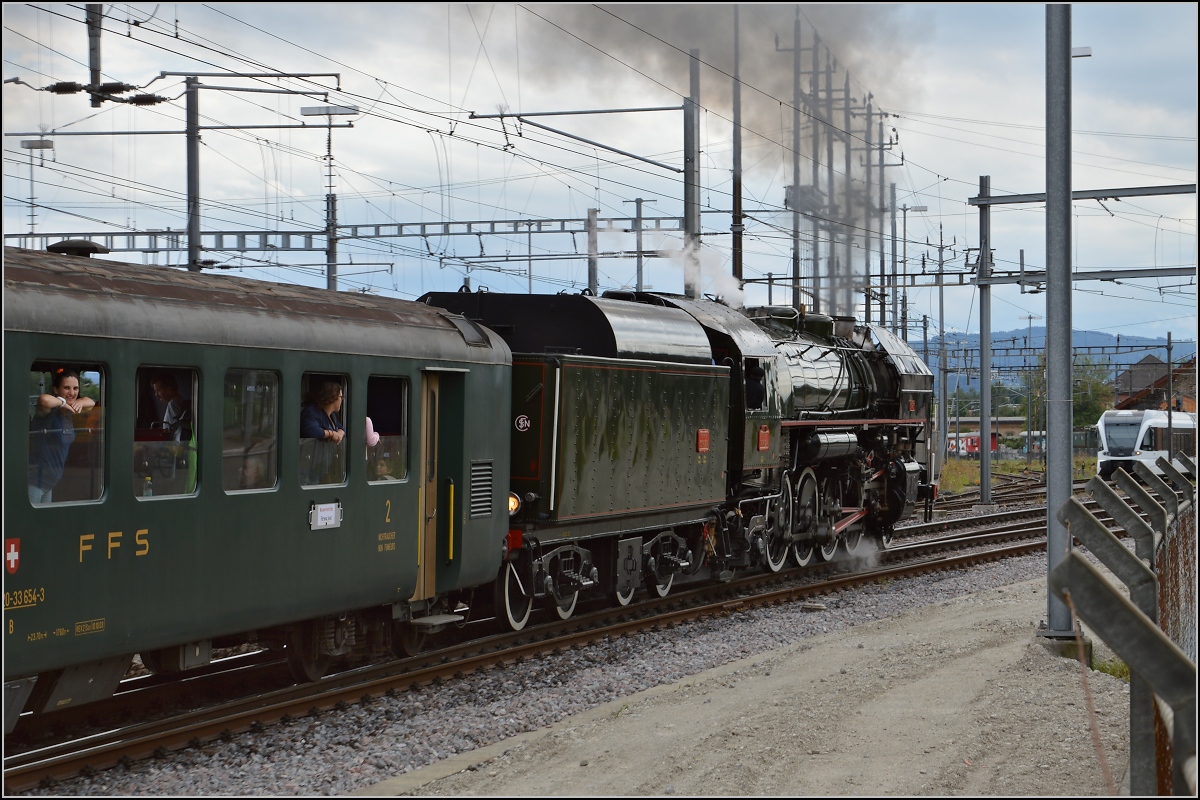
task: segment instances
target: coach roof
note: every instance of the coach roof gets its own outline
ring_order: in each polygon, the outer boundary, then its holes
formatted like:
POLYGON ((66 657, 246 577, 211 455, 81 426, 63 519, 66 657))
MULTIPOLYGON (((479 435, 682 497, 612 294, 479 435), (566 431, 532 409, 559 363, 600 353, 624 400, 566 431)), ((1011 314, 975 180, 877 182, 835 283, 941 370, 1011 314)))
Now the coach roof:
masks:
POLYGON ((418 358, 442 361, 509 363, 512 356, 503 341, 492 332, 450 313, 408 301, 151 266, 137 265, 5 247, 4 252, 4 322, 6 330, 140 340, 418 358))

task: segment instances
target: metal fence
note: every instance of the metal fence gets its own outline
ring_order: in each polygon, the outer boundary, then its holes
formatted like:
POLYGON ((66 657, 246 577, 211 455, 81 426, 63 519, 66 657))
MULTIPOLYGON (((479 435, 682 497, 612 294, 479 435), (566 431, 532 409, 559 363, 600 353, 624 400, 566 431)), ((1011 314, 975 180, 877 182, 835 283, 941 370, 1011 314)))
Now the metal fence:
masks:
POLYGON ((1113 481, 1125 496, 1097 477, 1087 485, 1094 498, 1134 540, 1133 554, 1076 497, 1061 506, 1056 515, 1077 539, 1128 587, 1128 599, 1080 554, 1073 550, 1049 575, 1050 587, 1130 668, 1130 795, 1196 795, 1196 645, 1197 629, 1196 596, 1197 538, 1195 504, 1197 471, 1194 457, 1182 455, 1170 463, 1160 457, 1155 472, 1142 463, 1134 465, 1140 482, 1118 468, 1113 481))

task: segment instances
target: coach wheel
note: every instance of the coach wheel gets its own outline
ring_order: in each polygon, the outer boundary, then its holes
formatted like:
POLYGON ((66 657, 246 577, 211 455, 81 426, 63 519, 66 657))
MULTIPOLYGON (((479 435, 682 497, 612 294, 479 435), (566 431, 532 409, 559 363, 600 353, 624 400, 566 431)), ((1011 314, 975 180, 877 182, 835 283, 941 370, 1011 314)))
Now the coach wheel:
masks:
POLYGON ((770 504, 766 547, 766 561, 770 572, 779 572, 786 563, 789 550, 787 536, 792 527, 793 495, 790 477, 786 472, 782 477, 780 498, 770 504))
POLYGON ((318 630, 318 621, 312 620, 296 624, 292 627, 286 650, 288 666, 297 682, 303 683, 316 681, 323 677, 328 668, 332 658, 329 654, 321 652, 320 645, 322 638, 318 630))
POLYGON ((548 595, 549 602, 553 609, 561 620, 566 620, 571 617, 576 607, 579 595, 578 589, 567 597, 560 599, 555 599, 553 595, 548 595))
POLYGON ((139 654, 144 667, 152 674, 162 674, 168 671, 165 666, 164 650, 153 650, 140 653, 139 654))
POLYGON ((672 587, 674 578, 673 572, 664 579, 654 575, 647 576, 646 581, 647 588, 652 591, 660 598, 665 598, 669 593, 672 587))
POLYGON ((418 655, 424 650, 427 634, 426 630, 420 630, 414 625, 407 623, 395 623, 393 634, 396 654, 402 657, 414 657, 418 655))
POLYGON ((521 631, 528 622, 532 610, 533 598, 525 593, 515 565, 511 560, 505 563, 503 578, 498 582, 499 596, 498 607, 502 607, 509 627, 514 631, 521 631))
MULTIPOLYGON (((818 506, 817 482, 814 471, 810 468, 804 470, 799 479, 793 514, 793 536, 811 531, 816 519, 818 506)), ((811 539, 794 539, 791 548, 792 555, 798 566, 805 567, 812 561, 814 553, 814 545, 811 539)))

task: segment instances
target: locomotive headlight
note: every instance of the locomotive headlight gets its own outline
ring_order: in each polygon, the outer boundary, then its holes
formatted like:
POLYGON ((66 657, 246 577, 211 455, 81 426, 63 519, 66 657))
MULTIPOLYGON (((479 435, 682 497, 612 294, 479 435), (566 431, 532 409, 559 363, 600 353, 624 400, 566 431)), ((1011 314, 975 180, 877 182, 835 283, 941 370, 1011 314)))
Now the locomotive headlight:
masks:
POLYGON ((514 515, 521 509, 521 501, 519 496, 514 492, 510 492, 508 499, 508 508, 510 516, 514 515))

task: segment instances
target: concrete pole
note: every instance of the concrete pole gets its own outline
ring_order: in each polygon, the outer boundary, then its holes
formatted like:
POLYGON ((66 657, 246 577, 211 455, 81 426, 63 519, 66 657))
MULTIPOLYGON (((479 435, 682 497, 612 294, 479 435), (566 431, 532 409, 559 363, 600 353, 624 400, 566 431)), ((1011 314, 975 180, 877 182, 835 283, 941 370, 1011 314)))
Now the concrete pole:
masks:
POLYGON ((337 195, 331 192, 326 196, 327 204, 327 290, 336 292, 338 288, 338 255, 336 230, 337 232, 337 195))
MULTIPOLYGON (((825 90, 825 121, 831 126, 825 130, 826 158, 826 186, 827 198, 826 209, 831 220, 839 218, 835 196, 834 171, 834 133, 832 129, 833 107, 832 73, 833 67, 828 47, 826 47, 825 90)), ((829 245, 827 259, 827 273, 830 277, 830 287, 825 290, 832 300, 832 285, 834 281, 835 246, 836 238, 834 234, 835 228, 831 225, 827 225, 826 229, 829 233, 829 245)), ((821 313, 823 307, 819 282, 814 295, 814 312, 821 313)))
POLYGON ((690 93, 685 103, 684 126, 685 174, 684 199, 685 243, 685 267, 684 290, 687 298, 696 299, 700 294, 700 270, 699 265, 700 227, 699 199, 700 193, 699 168, 699 108, 700 96, 699 73, 699 49, 691 49, 689 61, 690 93))
POLYGON ((929 354, 928 347, 928 325, 929 319, 927 315, 922 315, 923 331, 923 360, 926 365, 928 365, 928 358, 929 354))
POLYGON ((327 165, 328 179, 327 210, 327 290, 337 292, 338 284, 337 216, 337 197, 333 190, 332 122, 332 115, 327 115, 327 165))
MULTIPOLYGON (((734 62, 733 85, 733 218, 731 228, 733 239, 733 276, 740 286, 744 276, 743 257, 743 239, 742 166, 741 95, 740 68, 740 27, 739 12, 740 6, 734 4, 734 62)), ((638 291, 641 291, 641 244, 639 239, 638 248, 639 252, 638 291)), ((641 208, 639 199, 638 204, 638 214, 640 220, 641 208)))
POLYGON ((942 241, 942 226, 939 222, 939 245, 938 274, 939 296, 939 413, 938 420, 939 444, 939 473, 947 453, 948 427, 948 381, 947 348, 945 330, 944 291, 944 245, 942 241))
MULTIPOLYGON (((819 61, 820 39, 814 28, 813 34, 812 69, 810 81, 810 102, 809 106, 812 116, 812 184, 814 207, 823 208, 826 204, 819 202, 820 167, 819 163, 820 145, 820 135, 823 130, 818 111, 819 107, 820 66, 819 61)), ((819 310, 819 297, 821 286, 820 260, 821 256, 821 213, 812 215, 812 280, 810 301, 814 310, 819 310)), ((827 137, 829 131, 824 131, 827 137)))
POLYGON ((842 314, 853 314, 855 303, 853 296, 853 240, 852 163, 852 149, 850 76, 848 69, 845 76, 843 92, 844 105, 843 112, 844 150, 843 182, 844 188, 844 209, 843 218, 847 224, 844 230, 842 273, 839 277, 837 310, 842 314))
MULTIPOLYGON (((1048 572, 1068 557, 1071 547, 1071 537, 1065 525, 1058 521, 1057 512, 1072 496, 1072 359, 1071 192, 1071 5, 1048 4, 1046 8, 1046 180, 1047 353, 1046 456, 1048 555, 1048 572)), ((1046 636, 1057 639, 1073 639, 1071 616, 1066 605, 1048 588, 1048 615, 1046 636)))
MULTIPOLYGON (((102 9, 104 4, 86 4, 85 18, 89 43, 89 53, 90 83, 93 88, 98 88, 102 82, 101 53, 101 40, 103 16, 102 9)), ((92 92, 90 104, 92 108, 98 108, 102 106, 103 100, 99 94, 92 92)))
POLYGON ((898 274, 896 246, 897 242, 896 209, 896 186, 893 181, 890 185, 890 210, 891 232, 891 309, 892 331, 898 334, 897 326, 899 318, 898 309, 898 274))
POLYGON ((200 247, 199 144, 198 77, 185 77, 185 115, 187 206, 188 252, 188 271, 200 271, 200 247))
POLYGON ((873 104, 873 97, 868 95, 866 107, 866 121, 864 133, 866 159, 865 180, 866 186, 864 207, 865 247, 865 263, 864 276, 866 281, 865 296, 865 323, 869 325, 872 321, 872 298, 870 287, 872 280, 871 271, 872 267, 871 258, 873 244, 872 227, 874 216, 872 209, 872 181, 871 154, 873 149, 872 138, 873 104))
POLYGON ((643 203, 643 199, 639 197, 635 199, 636 211, 636 220, 635 224, 636 234, 637 262, 636 292, 642 292, 644 287, 644 275, 643 268, 644 264, 643 245, 642 218, 643 214, 642 209, 643 203))
POLYGON ((885 198, 884 191, 884 147, 883 112, 878 115, 877 125, 878 129, 878 197, 873 216, 877 216, 878 224, 879 260, 878 264, 880 277, 879 292, 879 323, 881 327, 886 325, 886 285, 884 232, 883 230, 885 198))
POLYGON ((1173 374, 1172 333, 1169 330, 1167 340, 1167 357, 1167 414, 1168 422, 1167 431, 1168 437, 1167 448, 1167 457, 1168 463, 1174 459, 1173 435, 1173 405, 1174 401, 1173 374))
MULTIPOLYGON (((991 250, 990 245, 990 206, 985 203, 980 206, 980 253, 978 263, 980 310, 980 370, 981 374, 980 447, 980 505, 991 504, 991 400, 991 315, 990 286, 985 280, 990 277, 991 250)), ((990 176, 980 176, 980 197, 990 197, 990 176)))
MULTIPOLYGON (((589 208, 587 219, 588 265, 588 287, 594 296, 598 293, 598 215, 599 209, 589 208)), ((639 241, 638 247, 640 252, 641 246, 639 241)))
POLYGON ((792 144, 793 156, 791 209, 792 213, 792 306, 797 310, 801 309, 800 274, 800 150, 800 118, 801 32, 801 24, 797 6, 793 29, 793 129, 792 144))

